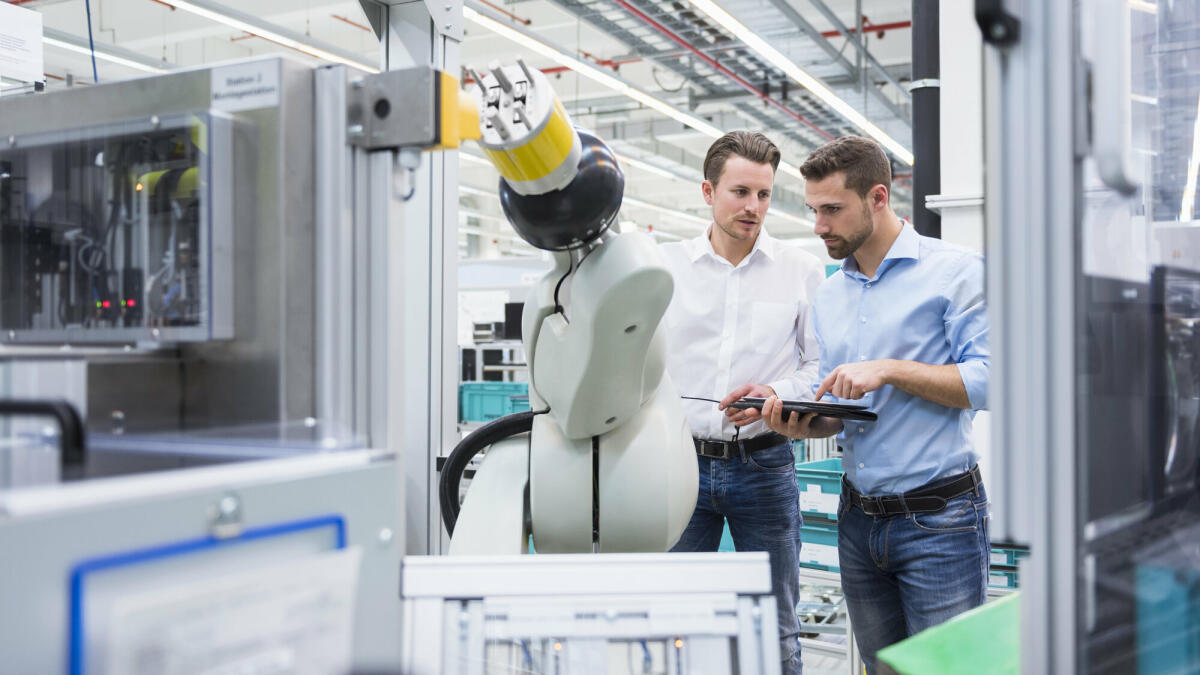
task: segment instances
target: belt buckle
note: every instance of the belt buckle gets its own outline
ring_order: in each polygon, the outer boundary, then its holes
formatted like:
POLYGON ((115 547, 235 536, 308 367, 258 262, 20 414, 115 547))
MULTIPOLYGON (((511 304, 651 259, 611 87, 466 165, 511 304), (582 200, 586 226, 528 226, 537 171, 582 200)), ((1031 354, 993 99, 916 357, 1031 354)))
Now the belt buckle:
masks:
POLYGON ((872 516, 877 516, 886 515, 881 499, 877 497, 870 497, 863 495, 860 499, 860 506, 865 514, 872 516))
POLYGON ((728 444, 720 441, 713 441, 701 440, 699 455, 715 459, 720 459, 724 460, 729 458, 728 444), (708 448, 714 448, 712 451, 708 448))

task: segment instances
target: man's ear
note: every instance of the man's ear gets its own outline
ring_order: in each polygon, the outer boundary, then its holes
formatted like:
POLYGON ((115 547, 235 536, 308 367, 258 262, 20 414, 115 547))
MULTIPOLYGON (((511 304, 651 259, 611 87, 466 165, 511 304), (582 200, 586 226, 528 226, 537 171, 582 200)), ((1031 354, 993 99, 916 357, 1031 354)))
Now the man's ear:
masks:
POLYGON ((704 180, 701 185, 702 194, 707 205, 712 206, 713 196, 715 187, 709 180, 704 180))
POLYGON ((873 210, 881 210, 888 205, 888 188, 880 183, 872 188, 871 199, 871 203, 873 210))

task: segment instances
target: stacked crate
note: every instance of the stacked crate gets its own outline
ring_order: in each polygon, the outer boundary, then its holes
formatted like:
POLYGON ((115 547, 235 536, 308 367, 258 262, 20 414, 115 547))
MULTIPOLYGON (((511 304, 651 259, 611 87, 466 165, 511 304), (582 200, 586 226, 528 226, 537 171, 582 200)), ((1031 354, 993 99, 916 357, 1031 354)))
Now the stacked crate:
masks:
POLYGON ((464 382, 459 384, 459 422, 485 422, 514 413, 529 410, 528 383, 520 382, 464 382))

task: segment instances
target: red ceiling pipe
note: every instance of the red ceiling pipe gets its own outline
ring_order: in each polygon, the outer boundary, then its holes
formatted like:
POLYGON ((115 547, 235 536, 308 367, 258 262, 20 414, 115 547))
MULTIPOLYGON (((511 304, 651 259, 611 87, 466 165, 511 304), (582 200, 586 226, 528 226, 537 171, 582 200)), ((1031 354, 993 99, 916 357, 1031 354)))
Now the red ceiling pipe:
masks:
POLYGON ((833 136, 820 128, 798 113, 761 91, 754 85, 722 65, 712 58, 695 47, 663 25, 641 11, 624 0, 612 0, 617 4, 693 54, 715 69, 731 79, 748 91, 754 94, 764 101, 775 106, 807 126, 826 139, 833 140, 833 136))
MULTIPOLYGON (((905 21, 882 24, 871 24, 864 20, 863 31, 865 33, 875 32, 881 34, 888 30, 911 28, 911 21, 905 21)), ((822 35, 827 38, 834 38, 842 35, 840 31, 834 30, 822 32, 822 35)), ((853 28, 848 29, 850 33, 855 33, 857 29, 853 28)))
POLYGON ((593 61, 596 65, 610 67, 614 70, 618 70, 620 66, 629 63, 641 61, 641 58, 633 58, 616 61, 609 59, 602 59, 580 49, 580 54, 593 61))
MULTIPOLYGON (((643 59, 637 58, 626 59, 617 61, 611 60, 601 60, 597 59, 586 52, 580 52, 584 55, 594 60, 597 65, 610 67, 617 71, 619 66, 628 63, 641 61, 643 59)), ((555 74, 571 70, 571 68, 564 66, 556 66, 552 67, 541 68, 540 71, 545 74, 555 74)), ((464 84, 470 84, 474 83, 474 79, 468 76, 464 81, 464 84)))
POLYGON ((487 0, 478 0, 483 4, 496 11, 507 16, 515 21, 525 25, 529 25, 533 22, 529 19, 523 18, 512 12, 487 0))
POLYGON ((367 32, 373 33, 373 29, 369 27, 351 20, 346 17, 335 14, 330 15, 335 19, 367 32))

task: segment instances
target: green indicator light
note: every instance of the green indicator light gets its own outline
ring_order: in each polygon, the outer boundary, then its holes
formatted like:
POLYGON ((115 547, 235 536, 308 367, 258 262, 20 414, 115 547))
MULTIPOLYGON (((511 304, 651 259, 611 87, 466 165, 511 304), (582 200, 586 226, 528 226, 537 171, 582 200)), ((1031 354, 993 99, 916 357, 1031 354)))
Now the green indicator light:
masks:
POLYGON ((96 302, 96 307, 99 308, 101 307, 101 302, 99 301, 96 302))

